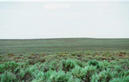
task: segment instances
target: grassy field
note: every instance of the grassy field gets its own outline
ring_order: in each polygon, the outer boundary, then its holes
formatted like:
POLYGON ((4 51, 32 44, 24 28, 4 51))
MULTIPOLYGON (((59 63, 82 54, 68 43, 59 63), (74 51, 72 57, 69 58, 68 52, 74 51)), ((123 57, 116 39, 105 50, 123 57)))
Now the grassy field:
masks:
POLYGON ((27 40, 0 40, 0 82, 129 82, 129 39, 102 39, 82 38, 63 38, 61 39, 47 39, 27 40))
POLYGON ((47 39, 41 40, 43 39, 33 40, 0 40, 0 54, 6 54, 10 53, 17 54, 39 53, 51 53, 64 52, 83 51, 90 50, 96 51, 111 50, 109 51, 114 50, 118 50, 116 51, 123 50, 129 50, 129 39, 98 39, 82 38, 69 38, 63 39, 63 38, 61 39, 47 39))

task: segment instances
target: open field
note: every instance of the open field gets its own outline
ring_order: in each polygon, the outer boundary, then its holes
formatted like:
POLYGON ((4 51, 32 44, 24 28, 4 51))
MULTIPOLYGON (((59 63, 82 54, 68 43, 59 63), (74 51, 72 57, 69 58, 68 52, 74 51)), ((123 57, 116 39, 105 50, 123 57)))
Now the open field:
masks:
POLYGON ((129 50, 129 39, 100 39, 84 38, 63 38, 61 39, 49 39, 41 40, 43 39, 33 40, 0 40, 0 54, 6 54, 10 53, 17 54, 36 53, 51 53, 64 52, 82 51, 91 50, 96 51, 111 50, 109 51, 114 50, 118 51, 123 50, 129 50))
POLYGON ((72 39, 68 38, 66 39, 50 39, 40 40, 42 39, 36 40, 0 40, 0 82, 129 82, 129 39, 100 39, 80 38, 74 38, 72 39))

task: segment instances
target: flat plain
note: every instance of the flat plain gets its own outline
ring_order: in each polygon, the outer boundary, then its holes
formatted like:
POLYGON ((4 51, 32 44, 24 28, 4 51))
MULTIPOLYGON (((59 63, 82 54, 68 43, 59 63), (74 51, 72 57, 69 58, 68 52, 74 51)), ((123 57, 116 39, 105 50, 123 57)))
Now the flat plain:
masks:
POLYGON ((4 39, 0 40, 0 82, 129 82, 129 39, 117 39, 109 38, 111 39, 91 38, 60 38, 55 39, 35 39, 10 40, 4 39))

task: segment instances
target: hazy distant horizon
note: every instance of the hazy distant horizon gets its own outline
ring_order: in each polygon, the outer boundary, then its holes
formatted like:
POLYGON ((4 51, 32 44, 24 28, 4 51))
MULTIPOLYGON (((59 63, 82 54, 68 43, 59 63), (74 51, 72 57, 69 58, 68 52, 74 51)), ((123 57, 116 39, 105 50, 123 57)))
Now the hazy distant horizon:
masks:
POLYGON ((93 39, 91 38, 96 39, 129 39, 129 37, 80 37, 82 36, 78 37, 73 37, 75 36, 71 37, 26 37, 22 38, 20 37, 16 38, 18 37, 14 38, 0 38, 1 39, 54 39, 67 38, 89 38, 93 39))
POLYGON ((129 2, 83 2, 76 2, 78 3, 72 2, 44 2, 35 2, 37 3, 31 2, 10 2, 12 3, 6 2, 0 2, 0 39, 31 39, 58 38, 80 38, 84 37, 91 38, 129 38, 129 2))

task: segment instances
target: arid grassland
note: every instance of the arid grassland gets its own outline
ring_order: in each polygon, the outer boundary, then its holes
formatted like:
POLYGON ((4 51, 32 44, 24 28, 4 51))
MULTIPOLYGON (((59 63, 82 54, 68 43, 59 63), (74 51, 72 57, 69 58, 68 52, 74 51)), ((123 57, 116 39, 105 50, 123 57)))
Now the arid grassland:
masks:
POLYGON ((129 39, 100 39, 80 38, 70 38, 62 39, 64 38, 60 39, 48 39, 40 40, 42 39, 34 40, 0 40, 0 82, 129 82, 129 39))

